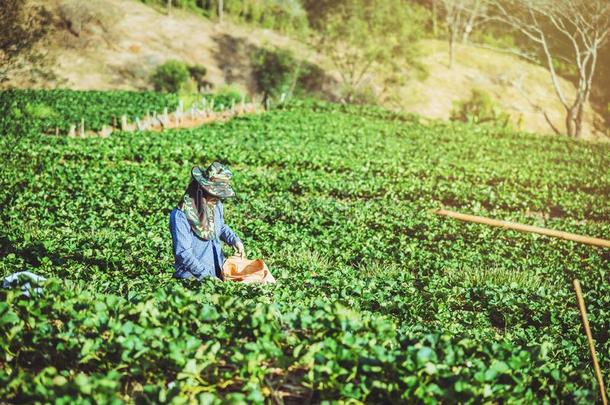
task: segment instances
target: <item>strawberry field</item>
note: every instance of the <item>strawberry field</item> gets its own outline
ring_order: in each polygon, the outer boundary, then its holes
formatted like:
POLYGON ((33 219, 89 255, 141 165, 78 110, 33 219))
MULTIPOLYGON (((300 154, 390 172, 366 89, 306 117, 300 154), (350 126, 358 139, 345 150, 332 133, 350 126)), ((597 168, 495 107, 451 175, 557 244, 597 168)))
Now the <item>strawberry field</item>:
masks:
POLYGON ((3 276, 25 269, 49 278, 40 295, 25 299, 18 290, 0 289, 0 398, 9 402, 155 403, 162 402, 304 403, 340 400, 359 402, 594 403, 599 394, 570 281, 576 277, 582 281, 594 339, 606 381, 610 378, 610 250, 555 239, 459 222, 429 213, 438 207, 610 239, 610 145, 516 133, 491 127, 441 123, 421 124, 416 118, 373 108, 298 101, 274 110, 188 130, 112 134, 110 138, 78 139, 46 135, 25 128, 23 115, 4 117, 0 142, 3 164, 0 170, 0 271, 3 276), (168 216, 185 189, 192 166, 218 160, 232 168, 237 198, 225 204, 226 220, 242 238, 250 257, 263 257, 279 282, 264 286, 174 280, 168 216))

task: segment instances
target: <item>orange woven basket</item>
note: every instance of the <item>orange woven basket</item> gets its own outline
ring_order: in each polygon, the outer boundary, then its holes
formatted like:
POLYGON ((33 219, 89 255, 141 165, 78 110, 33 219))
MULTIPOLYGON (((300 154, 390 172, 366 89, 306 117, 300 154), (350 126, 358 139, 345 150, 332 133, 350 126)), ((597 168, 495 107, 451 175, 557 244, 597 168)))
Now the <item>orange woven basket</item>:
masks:
POLYGON ((250 260, 244 258, 240 256, 232 256, 227 259, 223 265, 223 274, 225 281, 232 281, 248 283, 260 283, 265 284, 270 283, 274 283, 275 279, 270 272, 267 266, 262 259, 250 260))

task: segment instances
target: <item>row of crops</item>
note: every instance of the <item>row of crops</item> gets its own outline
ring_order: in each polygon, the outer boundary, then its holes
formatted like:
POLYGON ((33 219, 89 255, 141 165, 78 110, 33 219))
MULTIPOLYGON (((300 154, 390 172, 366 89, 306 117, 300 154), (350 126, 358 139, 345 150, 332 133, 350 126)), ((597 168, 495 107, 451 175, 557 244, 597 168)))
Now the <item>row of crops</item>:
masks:
POLYGON ((594 338, 606 380, 610 377, 610 251, 546 237, 466 224, 432 215, 428 209, 444 206, 467 213, 489 216, 610 239, 610 145, 515 133, 490 127, 455 124, 420 125, 416 118, 370 108, 295 101, 281 109, 193 129, 150 134, 117 134, 110 138, 74 139, 33 134, 7 133, 0 138, 4 164, 0 169, 0 271, 2 275, 25 269, 50 278, 41 295, 27 300, 18 291, 0 290, 0 397, 7 401, 112 402, 315 402, 350 399, 367 402, 416 402, 593 403, 599 397, 570 281, 577 276, 582 281, 594 338), (191 165, 221 160, 232 168, 237 198, 225 204, 227 222, 240 234, 251 257, 263 257, 279 282, 266 286, 173 280, 168 216, 186 186, 191 165))
MULTIPOLYGON (((99 131, 105 126, 119 127, 123 115, 131 122, 154 112, 161 114, 164 110, 173 111, 178 107, 180 101, 177 94, 148 92, 114 91, 81 91, 56 89, 47 91, 31 90, 12 90, 0 92, 0 133, 21 133, 26 132, 67 133, 71 125, 80 126, 82 121, 87 130, 99 131)), ((204 98, 214 100, 217 107, 222 105, 226 106, 241 101, 241 96, 236 93, 225 93, 216 95, 202 95, 197 99, 204 98)), ((191 103, 195 101, 193 96, 189 96, 187 101, 191 103)))

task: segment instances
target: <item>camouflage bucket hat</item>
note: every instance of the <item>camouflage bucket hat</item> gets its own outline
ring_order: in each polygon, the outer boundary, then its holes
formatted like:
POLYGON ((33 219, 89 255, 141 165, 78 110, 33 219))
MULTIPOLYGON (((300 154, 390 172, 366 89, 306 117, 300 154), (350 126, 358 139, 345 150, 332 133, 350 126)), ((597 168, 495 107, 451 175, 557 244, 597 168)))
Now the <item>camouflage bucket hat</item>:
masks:
POLYGON ((213 162, 204 172, 200 167, 194 166, 191 172, 193 179, 197 181, 203 189, 213 196, 220 198, 229 198, 235 196, 235 192, 230 186, 229 182, 233 174, 231 171, 219 162, 213 162))

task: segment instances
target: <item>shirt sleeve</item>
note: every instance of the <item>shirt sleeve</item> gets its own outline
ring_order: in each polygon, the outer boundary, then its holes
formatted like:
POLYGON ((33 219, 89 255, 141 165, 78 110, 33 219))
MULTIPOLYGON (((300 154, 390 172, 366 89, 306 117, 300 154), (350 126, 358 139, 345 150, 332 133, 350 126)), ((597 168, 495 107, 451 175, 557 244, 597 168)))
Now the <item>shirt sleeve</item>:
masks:
POLYGON ((170 229, 172 237, 173 247, 176 264, 182 266, 189 271, 196 277, 200 277, 205 271, 204 265, 193 255, 192 248, 192 238, 193 238, 188 221, 182 212, 178 210, 174 210, 170 215, 170 229))
POLYGON ((229 245, 234 246, 240 239, 230 227, 224 223, 224 210, 223 205, 219 204, 220 217, 222 223, 220 233, 220 239, 229 245))

